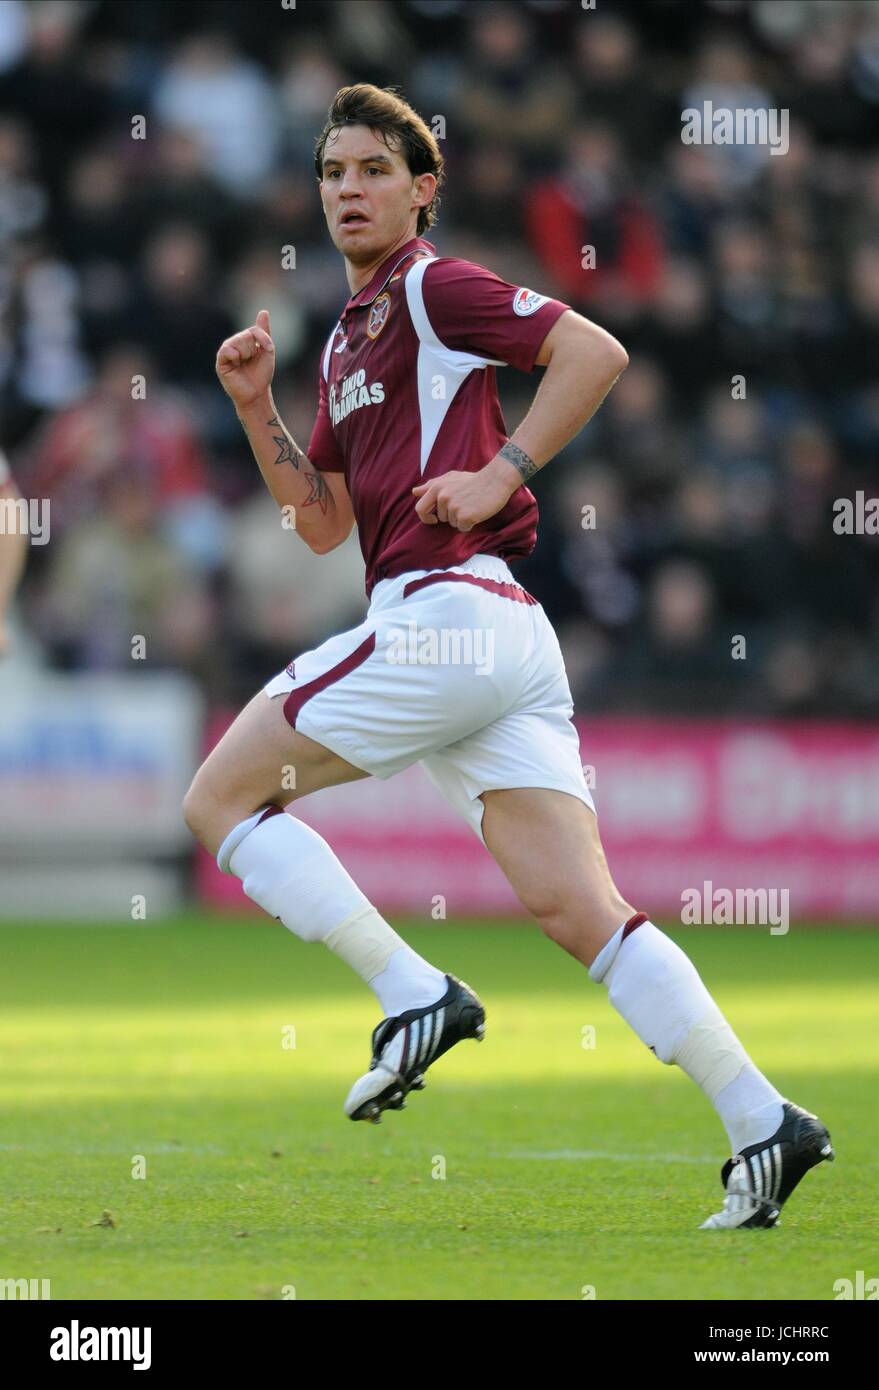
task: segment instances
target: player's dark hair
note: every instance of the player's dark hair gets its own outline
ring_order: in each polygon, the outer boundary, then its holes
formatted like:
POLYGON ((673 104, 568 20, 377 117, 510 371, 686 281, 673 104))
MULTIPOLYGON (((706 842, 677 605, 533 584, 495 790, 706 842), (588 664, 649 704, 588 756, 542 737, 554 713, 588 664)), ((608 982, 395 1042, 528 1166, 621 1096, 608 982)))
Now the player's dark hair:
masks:
POLYGON ((381 88, 366 82, 340 88, 330 105, 327 121, 315 145, 315 167, 318 178, 322 179, 325 148, 328 137, 344 125, 364 125, 379 135, 388 148, 401 152, 413 177, 428 172, 437 177, 437 190, 430 204, 418 210, 417 234, 421 235, 435 223, 440 200, 439 190, 444 178, 444 161, 436 137, 418 114, 393 87, 381 88))

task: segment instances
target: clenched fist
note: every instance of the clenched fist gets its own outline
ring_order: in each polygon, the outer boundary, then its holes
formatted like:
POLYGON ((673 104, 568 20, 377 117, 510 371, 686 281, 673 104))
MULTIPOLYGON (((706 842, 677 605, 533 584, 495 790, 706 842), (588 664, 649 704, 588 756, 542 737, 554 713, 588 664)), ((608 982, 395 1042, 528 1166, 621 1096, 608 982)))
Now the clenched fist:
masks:
POLYGON ((275 363, 275 349, 270 333, 269 312, 263 309, 258 312, 256 324, 226 339, 220 347, 216 361, 216 372, 224 389, 239 410, 248 407, 266 393, 272 382, 275 363))

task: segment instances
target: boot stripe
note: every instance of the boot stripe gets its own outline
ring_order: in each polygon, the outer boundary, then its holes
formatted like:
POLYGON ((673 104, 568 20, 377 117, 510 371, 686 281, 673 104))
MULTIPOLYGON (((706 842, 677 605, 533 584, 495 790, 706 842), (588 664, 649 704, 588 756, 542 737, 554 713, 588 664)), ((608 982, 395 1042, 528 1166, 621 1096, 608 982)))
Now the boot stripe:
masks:
POLYGON ((762 1162, 763 1179, 764 1181, 763 1192, 767 1197, 771 1195, 773 1187, 773 1173, 771 1157, 771 1149, 767 1147, 762 1150, 760 1154, 760 1158, 762 1162))
POLYGON ((423 1055, 419 1054, 419 1064, 424 1060, 432 1055, 433 1042, 436 1029, 437 1014, 434 1011, 429 1017, 429 1027, 426 1031, 425 1048, 424 1046, 423 1055))
POLYGON ((779 1144, 773 1145, 773 1155, 775 1162, 776 1177, 772 1195, 774 1200, 778 1198, 781 1183, 782 1173, 782 1159, 781 1148, 779 1144))

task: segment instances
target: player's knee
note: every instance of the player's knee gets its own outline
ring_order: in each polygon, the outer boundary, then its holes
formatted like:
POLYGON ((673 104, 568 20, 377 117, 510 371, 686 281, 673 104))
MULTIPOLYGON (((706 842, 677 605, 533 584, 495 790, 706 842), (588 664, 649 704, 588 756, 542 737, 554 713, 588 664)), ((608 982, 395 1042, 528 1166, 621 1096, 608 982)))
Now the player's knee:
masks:
POLYGON ((531 905, 529 909, 536 918, 544 933, 553 941, 570 935, 571 925, 571 913, 568 905, 561 898, 546 898, 535 904, 531 905))
POLYGON ((619 910, 613 905, 583 893, 572 900, 569 894, 552 899, 543 905, 541 911, 534 914, 546 936, 582 959, 594 957, 620 924, 619 910))
POLYGON ((183 800, 182 809, 184 820, 191 833, 203 844, 207 843, 211 833, 213 799, 208 795, 199 774, 196 774, 183 800))
POLYGON ((202 769, 196 775, 183 800, 182 811, 185 822, 191 832, 199 842, 211 855, 215 855, 232 829, 260 808, 249 799, 243 798, 223 789, 202 769))
POLYGON ((182 802, 182 812, 185 823, 192 834, 198 836, 199 814, 199 798, 192 783, 186 793, 182 802))

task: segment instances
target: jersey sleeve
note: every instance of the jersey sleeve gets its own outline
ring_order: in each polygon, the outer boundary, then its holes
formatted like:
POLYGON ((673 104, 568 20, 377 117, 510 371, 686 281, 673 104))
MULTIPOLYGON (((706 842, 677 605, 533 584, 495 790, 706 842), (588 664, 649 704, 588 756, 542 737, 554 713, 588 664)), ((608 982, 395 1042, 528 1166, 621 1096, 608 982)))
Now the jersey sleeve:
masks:
POLYGON ((541 345, 558 318, 572 306, 505 281, 481 266, 457 258, 440 258, 429 263, 422 282, 424 306, 434 332, 445 347, 494 359, 528 372, 532 371, 541 345))
POLYGON ((319 402, 317 414, 306 452, 308 458, 319 471, 345 472, 345 460, 333 430, 329 409, 327 386, 322 367, 319 373, 319 402))

